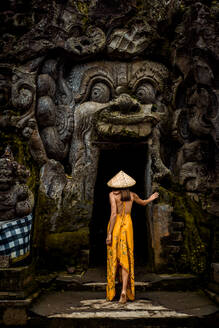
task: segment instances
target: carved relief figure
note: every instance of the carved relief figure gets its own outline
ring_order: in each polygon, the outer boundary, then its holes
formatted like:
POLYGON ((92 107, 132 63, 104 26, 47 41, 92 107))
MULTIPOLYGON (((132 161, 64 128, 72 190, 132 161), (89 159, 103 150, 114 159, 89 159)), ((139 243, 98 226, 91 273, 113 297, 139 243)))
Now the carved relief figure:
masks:
POLYGON ((0 159, 0 258, 6 256, 12 260, 16 261, 28 255, 30 248, 30 234, 32 223, 32 218, 31 214, 33 209, 34 201, 33 195, 25 183, 29 175, 29 171, 24 166, 17 163, 14 159, 9 147, 7 147, 4 154, 0 159))
POLYGON ((98 148, 94 145, 93 140, 118 142, 125 140, 140 140, 147 139, 160 120, 165 120, 168 110, 166 104, 168 101, 167 83, 168 75, 168 71, 163 65, 147 61, 142 61, 128 64, 119 62, 98 62, 74 67, 68 77, 68 83, 74 94, 75 101, 74 118, 74 130, 70 152, 69 161, 72 168, 72 174, 75 180, 79 178, 83 180, 82 186, 87 186, 86 198, 89 198, 92 193, 94 177, 96 175, 98 155, 98 148), (79 82, 75 88, 75 76, 81 76, 80 84, 79 82), (81 172, 87 175, 87 178, 83 178, 81 172))
POLYGON ((169 96, 167 87, 168 71, 162 64, 146 61, 134 62, 129 64, 118 62, 96 62, 73 67, 70 72, 66 73, 66 68, 51 59, 43 65, 42 72, 38 77, 38 100, 36 115, 42 140, 48 157, 58 160, 62 160, 68 157, 68 151, 70 146, 69 161, 76 188, 83 199, 88 199, 92 196, 97 167, 98 155, 98 148, 93 144, 93 140, 112 140, 116 141, 128 139, 143 139, 148 137, 160 120, 166 121, 168 113, 167 105, 169 96), (84 185, 87 190, 82 190, 84 185))
POLYGON ((25 216, 31 213, 33 208, 33 195, 25 183, 29 176, 29 172, 24 166, 20 165, 15 161, 11 152, 9 148, 7 148, 4 155, 0 159, 0 216, 0 221, 5 221, 12 220, 16 218, 25 216))

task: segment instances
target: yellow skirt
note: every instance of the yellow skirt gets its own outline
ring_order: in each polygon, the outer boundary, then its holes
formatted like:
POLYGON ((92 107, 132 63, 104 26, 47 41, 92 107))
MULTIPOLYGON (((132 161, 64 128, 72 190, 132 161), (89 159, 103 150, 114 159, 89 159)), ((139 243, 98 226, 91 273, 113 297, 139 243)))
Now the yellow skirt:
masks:
MULTIPOLYGON (((130 214, 117 215, 115 224, 112 235, 112 244, 107 246, 107 279, 106 298, 110 301, 114 298, 115 294, 115 285, 116 275, 119 270, 119 276, 120 282, 122 277, 121 274, 121 269, 124 268, 128 273, 127 299, 134 300, 135 296, 134 279, 134 266, 133 243, 133 229, 132 222, 130 214)), ((109 223, 108 226, 107 232, 109 229, 109 223)))

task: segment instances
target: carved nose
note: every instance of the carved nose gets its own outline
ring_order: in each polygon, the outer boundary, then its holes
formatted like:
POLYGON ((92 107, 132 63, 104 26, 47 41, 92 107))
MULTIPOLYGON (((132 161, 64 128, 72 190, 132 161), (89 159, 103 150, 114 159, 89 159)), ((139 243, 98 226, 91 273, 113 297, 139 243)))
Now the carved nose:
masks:
POLYGON ((122 112, 135 112, 139 110, 140 108, 139 103, 137 101, 127 94, 121 94, 115 101, 116 109, 121 111, 122 112))

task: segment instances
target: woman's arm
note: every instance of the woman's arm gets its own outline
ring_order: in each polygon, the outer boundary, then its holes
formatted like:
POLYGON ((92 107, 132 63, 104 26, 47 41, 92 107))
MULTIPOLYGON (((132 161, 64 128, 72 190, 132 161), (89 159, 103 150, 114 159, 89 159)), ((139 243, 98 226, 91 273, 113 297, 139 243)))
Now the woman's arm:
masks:
POLYGON ((146 205, 155 199, 160 195, 158 194, 160 193, 156 192, 152 194, 148 199, 144 200, 140 199, 138 195, 134 193, 133 194, 133 200, 140 205, 144 206, 146 205))
POLYGON ((112 241, 112 234, 116 219, 117 211, 116 201, 112 192, 109 195, 110 202, 111 208, 111 213, 109 223, 109 228, 107 236, 106 243, 107 245, 111 245, 112 241))

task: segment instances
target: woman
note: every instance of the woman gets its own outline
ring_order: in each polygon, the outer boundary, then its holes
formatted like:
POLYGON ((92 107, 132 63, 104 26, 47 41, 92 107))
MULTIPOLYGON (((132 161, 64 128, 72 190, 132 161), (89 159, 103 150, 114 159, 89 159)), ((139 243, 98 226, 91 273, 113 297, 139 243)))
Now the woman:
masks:
POLYGON ((122 289, 119 303, 125 303, 128 299, 133 301, 135 297, 134 282, 134 267, 133 244, 133 230, 131 216, 130 217, 133 201, 140 205, 144 206, 155 199, 160 195, 156 192, 147 199, 145 200, 140 199, 137 194, 131 192, 128 188, 136 184, 135 180, 122 171, 121 171, 106 184, 110 187, 115 189, 109 195, 111 207, 111 214, 107 230, 107 237, 106 241, 107 247, 107 287, 106 291, 107 295, 107 300, 111 301, 115 295, 115 283, 117 268, 119 268, 120 280, 122 280, 122 289))

